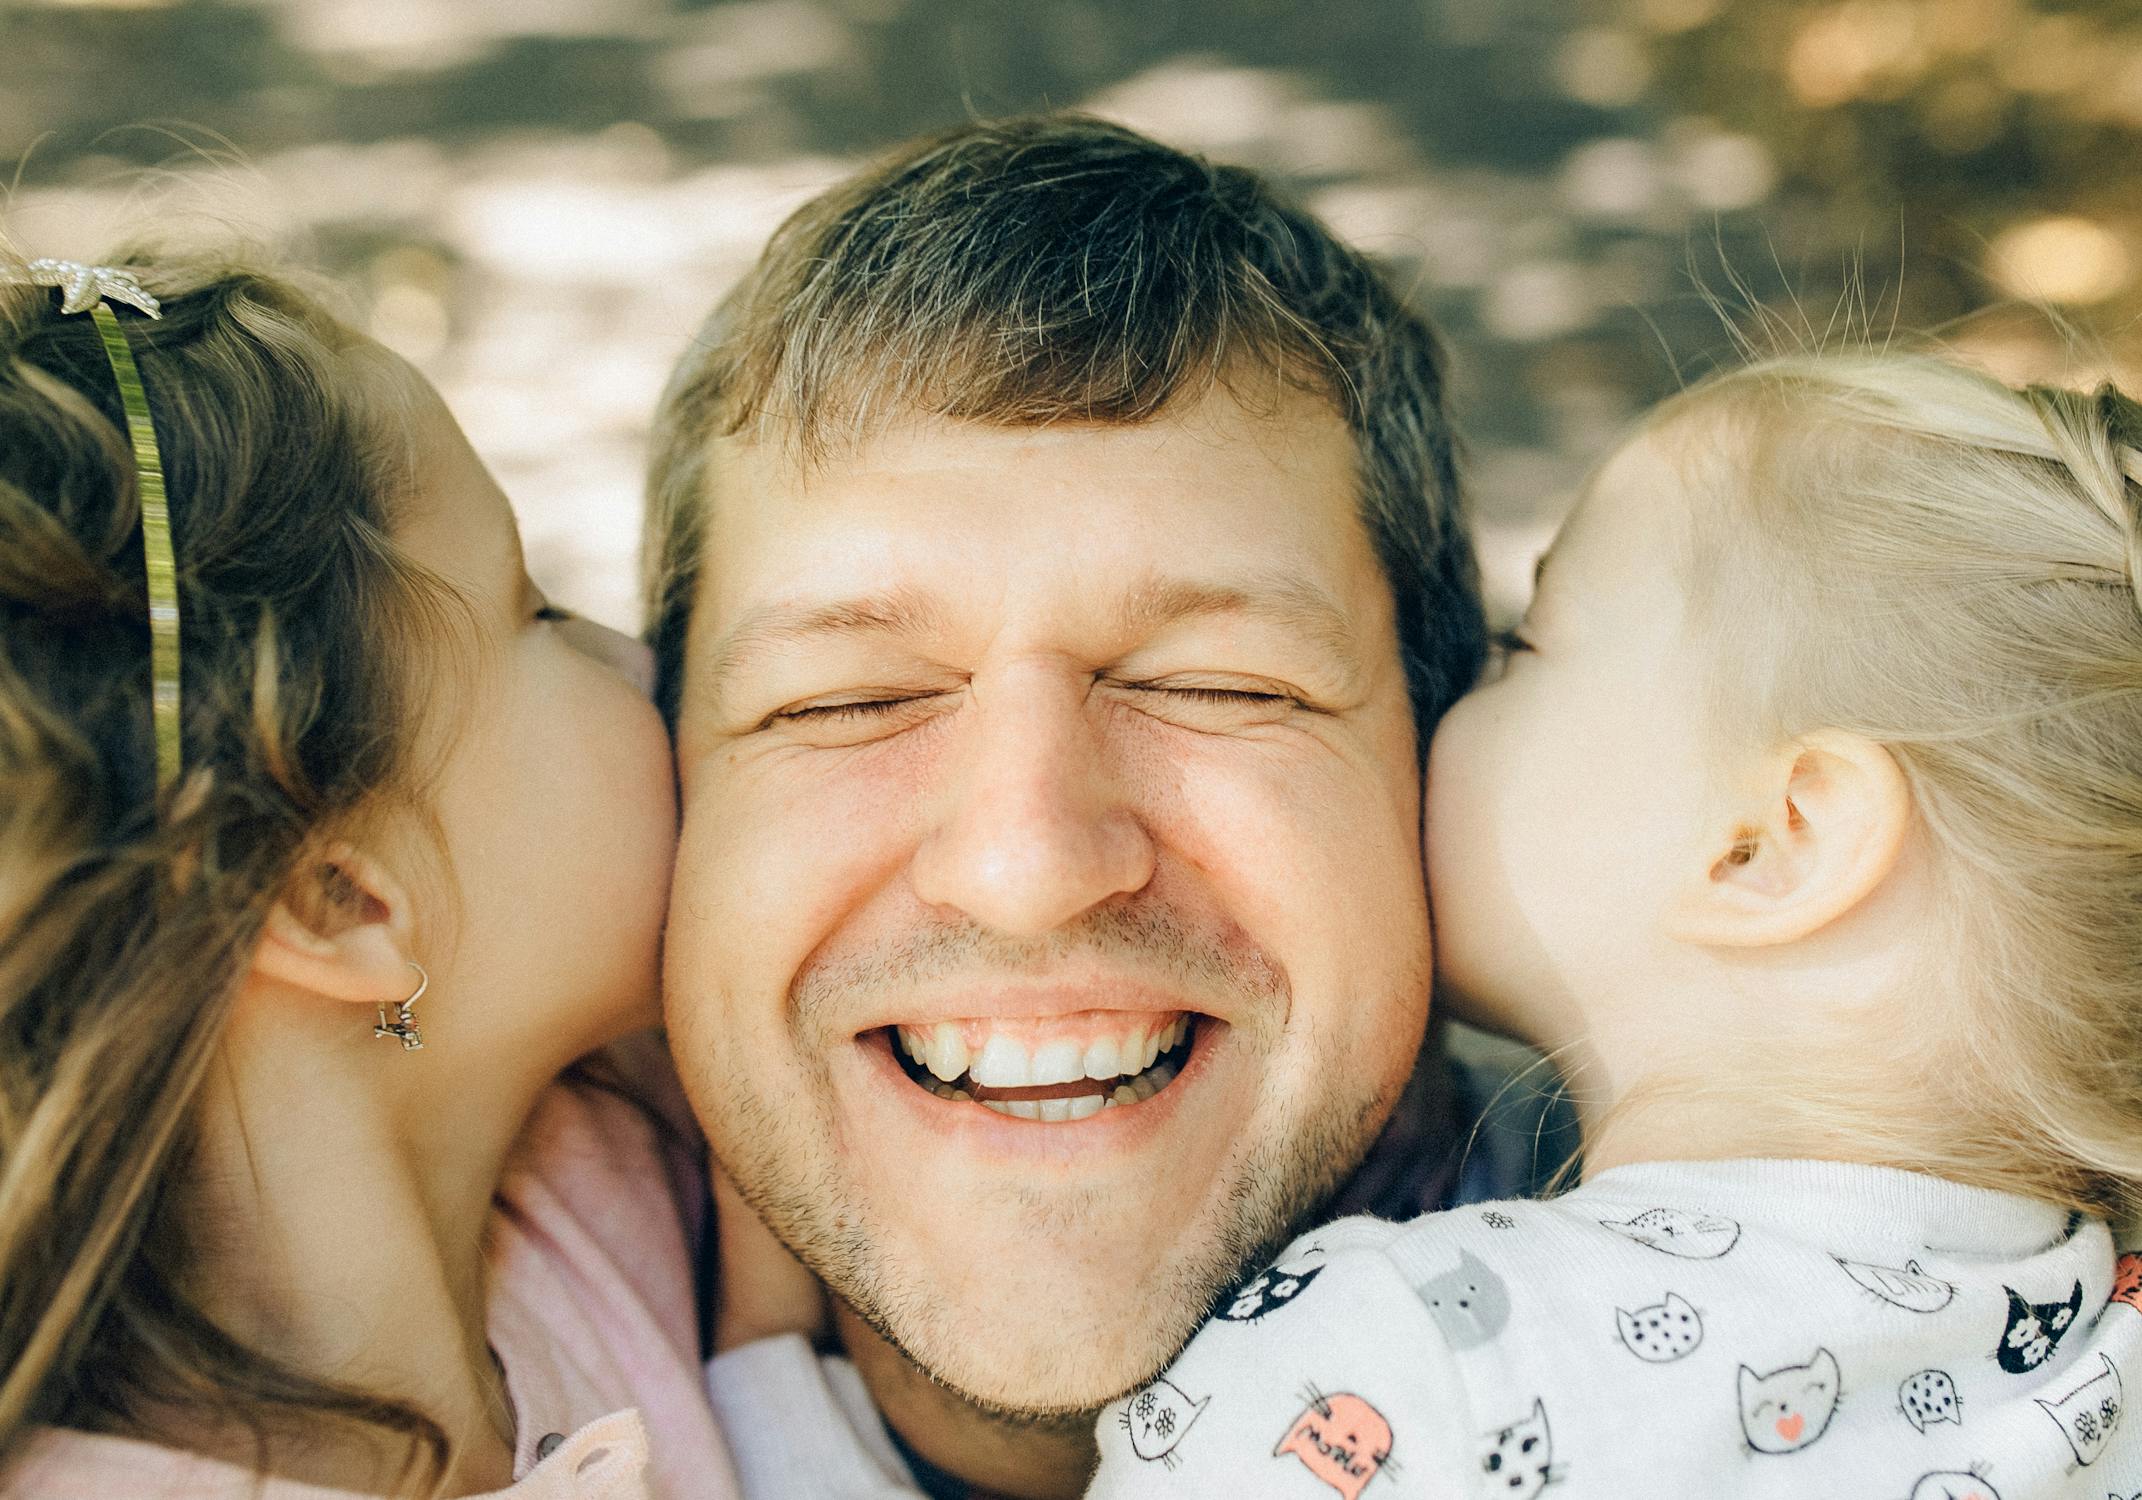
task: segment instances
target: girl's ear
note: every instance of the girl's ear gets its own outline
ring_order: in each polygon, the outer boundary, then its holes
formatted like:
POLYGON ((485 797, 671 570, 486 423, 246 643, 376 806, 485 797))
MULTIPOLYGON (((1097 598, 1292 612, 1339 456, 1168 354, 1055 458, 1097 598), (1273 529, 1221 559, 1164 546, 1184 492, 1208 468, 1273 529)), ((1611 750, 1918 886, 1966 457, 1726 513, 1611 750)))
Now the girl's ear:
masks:
POLYGON ((329 1001, 370 1006, 396 1003, 409 993, 412 916, 404 888, 380 863, 354 847, 343 843, 304 863, 284 894, 270 910, 248 976, 249 982, 271 984, 329 1001))
POLYGON ((1707 851, 1706 867, 1693 873, 1666 915, 1667 936, 1696 946, 1755 947, 1778 945, 1808 937, 1856 908, 1894 868, 1911 821, 1911 796, 1901 769, 1885 747, 1860 736, 1824 730, 1800 740, 1765 763, 1757 804, 1707 851))

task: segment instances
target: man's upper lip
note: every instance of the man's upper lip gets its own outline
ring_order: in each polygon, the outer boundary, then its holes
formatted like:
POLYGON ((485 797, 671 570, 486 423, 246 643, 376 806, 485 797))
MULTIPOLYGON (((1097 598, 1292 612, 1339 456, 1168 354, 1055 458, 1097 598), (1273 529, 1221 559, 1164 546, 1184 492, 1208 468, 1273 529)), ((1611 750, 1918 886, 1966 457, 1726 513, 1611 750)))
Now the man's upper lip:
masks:
POLYGON ((1101 977, 1074 981, 968 980, 945 986, 929 985, 898 999, 886 998, 873 1006, 874 1019, 867 1020, 857 1034, 892 1025, 925 1026, 938 1022, 980 1019, 1048 1019, 1092 1012, 1143 1014, 1199 1013, 1224 1016, 1210 998, 1143 980, 1101 977))

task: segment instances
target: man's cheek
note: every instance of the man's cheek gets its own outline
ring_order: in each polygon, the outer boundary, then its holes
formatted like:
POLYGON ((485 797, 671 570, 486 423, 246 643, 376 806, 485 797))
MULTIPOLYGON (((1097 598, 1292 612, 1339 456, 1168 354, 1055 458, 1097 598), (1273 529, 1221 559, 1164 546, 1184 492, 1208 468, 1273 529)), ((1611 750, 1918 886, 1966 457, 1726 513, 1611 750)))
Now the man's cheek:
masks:
POLYGON ((691 796, 679 854, 676 897, 699 908, 696 920, 719 925, 756 967, 784 933, 798 933, 821 923, 854 884, 856 870, 876 862, 882 842, 873 837, 868 803, 797 775, 769 775, 764 768, 746 767, 704 778, 691 796))
POLYGON ((1162 833, 1165 843, 1215 885, 1235 918, 1290 963, 1358 963, 1366 956, 1411 963, 1415 944, 1425 944, 1426 901, 1418 832, 1418 792, 1402 786, 1331 759, 1306 768, 1247 759, 1234 764, 1208 763, 1185 772, 1162 833))
POLYGON ((752 1057, 778 1045, 784 1029, 787 982, 812 940, 797 920, 799 895, 787 838, 766 829, 744 809, 704 795, 689 807, 677 858, 664 951, 664 989, 670 1032, 684 1063, 723 1076, 774 1061, 752 1057))

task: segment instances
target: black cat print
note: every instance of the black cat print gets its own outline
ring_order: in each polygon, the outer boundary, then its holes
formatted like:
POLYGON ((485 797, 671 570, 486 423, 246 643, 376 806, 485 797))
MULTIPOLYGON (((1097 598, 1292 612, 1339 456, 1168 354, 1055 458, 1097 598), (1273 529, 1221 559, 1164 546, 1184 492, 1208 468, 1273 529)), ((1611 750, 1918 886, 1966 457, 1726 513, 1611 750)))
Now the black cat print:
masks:
POLYGON ((2023 1374, 2039 1368, 2049 1360, 2080 1311, 2083 1293, 2078 1279, 2066 1301, 2037 1304, 2028 1302, 2012 1288, 2004 1287, 2008 1298, 2007 1323, 1995 1355, 2000 1368, 2012 1374, 2023 1374))

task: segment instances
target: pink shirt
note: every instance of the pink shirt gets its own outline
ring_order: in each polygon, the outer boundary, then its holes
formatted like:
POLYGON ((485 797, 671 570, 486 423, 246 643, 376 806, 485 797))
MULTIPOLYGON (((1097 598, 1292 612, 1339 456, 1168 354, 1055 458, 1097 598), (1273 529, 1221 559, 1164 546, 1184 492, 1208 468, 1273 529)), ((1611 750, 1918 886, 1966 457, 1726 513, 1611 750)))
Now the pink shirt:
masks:
MULTIPOLYGON (((691 1148, 666 1142, 637 1105, 584 1083, 560 1082, 541 1099, 500 1183, 491 1230, 489 1340, 504 1368, 517 1419, 514 1485, 493 1494, 517 1500, 732 1500, 740 1491, 701 1380, 692 1264, 706 1192, 691 1148)), ((355 1493, 272 1477, 263 1482, 248 1468, 134 1439, 48 1429, 30 1438, 0 1484, 0 1500, 364 1500, 355 1493)), ((666 1061, 636 1039, 612 1054, 629 1065, 633 1086, 675 1118, 688 1120, 666 1061)))

